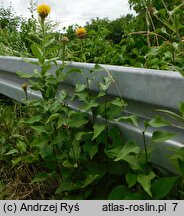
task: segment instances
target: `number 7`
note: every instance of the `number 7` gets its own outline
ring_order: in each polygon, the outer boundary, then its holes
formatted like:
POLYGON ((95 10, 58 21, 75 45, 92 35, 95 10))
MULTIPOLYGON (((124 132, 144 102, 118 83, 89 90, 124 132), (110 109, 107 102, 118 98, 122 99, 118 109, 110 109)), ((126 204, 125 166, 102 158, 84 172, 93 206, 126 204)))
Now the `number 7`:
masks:
POLYGON ((173 211, 175 211, 178 204, 179 203, 172 203, 174 206, 173 211))

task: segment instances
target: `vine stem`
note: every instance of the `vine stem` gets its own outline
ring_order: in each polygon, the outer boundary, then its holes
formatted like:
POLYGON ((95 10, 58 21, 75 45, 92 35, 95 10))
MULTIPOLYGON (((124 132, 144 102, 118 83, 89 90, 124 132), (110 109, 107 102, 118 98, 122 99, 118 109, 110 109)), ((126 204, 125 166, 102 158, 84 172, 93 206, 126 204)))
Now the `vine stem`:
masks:
MULTIPOLYGON (((149 25, 150 27, 150 23, 151 21, 151 24, 153 28, 154 31, 156 31, 156 29, 152 18, 149 10, 145 1, 146 0, 143 0, 143 3, 146 10, 146 19, 148 30, 147 34, 149 35, 147 35, 148 39, 147 37, 148 41, 148 47, 151 47, 150 40, 150 36, 149 38, 150 34, 150 30, 149 25), (148 21, 150 20, 150 22, 148 21)), ((159 43, 157 35, 155 33, 155 37, 157 45, 158 47, 159 45, 159 43)))

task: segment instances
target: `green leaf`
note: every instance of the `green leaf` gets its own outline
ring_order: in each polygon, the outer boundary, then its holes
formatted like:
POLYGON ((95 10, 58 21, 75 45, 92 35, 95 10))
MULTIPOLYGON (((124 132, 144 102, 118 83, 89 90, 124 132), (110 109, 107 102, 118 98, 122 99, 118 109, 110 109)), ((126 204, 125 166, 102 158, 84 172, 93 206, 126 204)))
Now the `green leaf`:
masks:
POLYGON ((31 45, 31 49, 35 57, 38 58, 38 59, 41 65, 42 64, 44 63, 43 51, 42 53, 41 49, 37 46, 39 45, 36 45, 35 43, 31 45))
POLYGON ((130 192, 126 186, 122 185, 119 185, 115 187, 111 192, 108 197, 108 200, 123 200, 130 192))
POLYGON ((59 131, 57 135, 52 139, 51 145, 56 145, 59 147, 57 148, 62 148, 64 139, 65 139, 62 133, 59 131))
POLYGON ((181 113, 184 115, 184 103, 180 103, 179 108, 181 113))
POLYGON ((75 89, 75 93, 76 91, 77 93, 82 91, 85 90, 86 86, 87 85, 82 84, 78 84, 77 82, 75 89))
POLYGON ((110 103, 116 106, 121 107, 125 106, 125 102, 120 98, 117 98, 112 101, 110 103))
POLYGON ((64 90, 61 90, 58 96, 57 101, 61 103, 66 99, 67 95, 67 94, 66 90, 62 89, 64 90))
POLYGON ((94 144, 90 142, 86 142, 83 147, 85 153, 86 152, 89 154, 90 158, 91 159, 92 159, 94 155, 98 152, 98 145, 96 144, 94 144))
POLYGON ((29 126, 36 131, 38 133, 44 133, 48 134, 48 132, 44 126, 29 126))
POLYGON ((35 154, 32 153, 28 154, 25 156, 21 157, 21 161, 24 161, 26 163, 32 163, 36 161, 39 161, 39 153, 37 152, 33 153, 35 154))
POLYGON ((137 182, 137 174, 132 173, 128 172, 126 175, 126 181, 128 184, 129 188, 130 188, 136 184, 137 182))
POLYGON ((37 183, 42 182, 48 177, 49 173, 45 172, 41 172, 39 173, 35 176, 31 182, 32 183, 37 183))
POLYGON ((54 46, 53 47, 53 44, 51 48, 47 48, 46 51, 46 56, 47 56, 52 53, 52 54, 56 52, 58 52, 58 45, 54 46))
POLYGON ((165 126, 169 126, 171 124, 169 122, 158 116, 155 117, 155 118, 148 122, 149 125, 153 127, 157 128, 165 126))
POLYGON ((75 161, 80 159, 80 155, 81 151, 80 142, 75 139, 72 141, 72 148, 70 150, 69 154, 70 158, 74 160, 75 161))
POLYGON ((22 78, 28 78, 26 79, 33 78, 38 78, 39 76, 37 74, 33 73, 24 73, 20 71, 17 71, 16 74, 22 78))
POLYGON ((108 119, 113 121, 115 118, 115 117, 119 116, 119 113, 120 115, 122 111, 122 107, 110 104, 109 104, 108 108, 106 112, 107 118, 108 116, 108 119))
POLYGON ((19 153, 17 149, 13 149, 9 151, 4 155, 11 155, 19 153))
POLYGON ((157 200, 166 198, 167 196, 175 185, 176 185, 176 181, 178 180, 178 177, 176 176, 172 177, 161 177, 157 180, 154 180, 153 185, 152 183, 152 187, 153 199, 157 199, 157 200))
POLYGON ((140 147, 138 146, 133 142, 127 142, 118 153, 116 156, 117 157, 113 160, 116 161, 123 160, 126 156, 131 154, 132 153, 138 154, 140 151, 140 147))
POLYGON ((181 116, 173 112, 166 110, 157 109, 156 111, 162 112, 169 116, 169 117, 173 118, 182 122, 184 122, 184 118, 181 116))
POLYGON ((106 126, 105 124, 103 125, 95 123, 94 127, 93 125, 94 133, 92 140, 94 140, 96 138, 105 130, 106 126))
POLYGON ((177 160, 179 169, 179 172, 182 177, 184 177, 184 158, 182 158, 182 161, 179 157, 177 160))
POLYGON ((109 134, 108 134, 111 139, 114 146, 123 146, 124 142, 124 139, 122 139, 122 133, 119 127, 115 126, 113 127, 111 127, 110 131, 109 129, 109 134))
POLYGON ((36 137, 34 138, 30 145, 32 146, 39 147, 43 144, 48 142, 49 138, 48 135, 44 134, 40 135, 42 136, 36 137))
POLYGON ((99 83, 100 87, 101 90, 104 91, 105 91, 109 88, 113 81, 112 77, 108 77, 110 76, 106 77, 103 77, 104 82, 103 83, 101 82, 99 83))
POLYGON ((46 84, 49 85, 49 84, 52 85, 57 85, 59 81, 54 77, 50 76, 52 77, 47 78, 46 80, 46 84))
POLYGON ((117 156, 119 153, 121 149, 121 146, 119 146, 106 150, 105 148, 105 153, 108 157, 113 159, 113 158, 117 157, 117 156))
POLYGON ((96 64, 93 69, 90 70, 90 73, 96 72, 100 72, 105 71, 107 70, 103 67, 97 64, 96 64))
POLYGON ((27 148, 27 147, 26 143, 20 140, 19 140, 17 144, 17 149, 22 153, 26 152, 27 148))
POLYGON ((97 107, 99 104, 93 100, 89 100, 91 101, 87 103, 82 106, 81 109, 85 112, 94 107, 97 107))
POLYGON ((37 81, 29 80, 29 81, 31 88, 32 89, 38 91, 38 90, 42 90, 42 87, 44 86, 40 85, 41 84, 37 81))
POLYGON ((84 188, 91 184, 93 182, 98 178, 99 174, 89 174, 86 178, 82 183, 80 186, 80 188, 84 188))
POLYGON ((73 95, 78 97, 80 101, 88 102, 87 98, 88 100, 88 93, 86 92, 81 92, 79 93, 75 93, 75 95, 73 95))
POLYGON ((55 40, 54 36, 53 38, 47 39, 47 42, 45 43, 45 47, 47 47, 51 45, 51 44, 55 45, 53 43, 55 40))
POLYGON ((79 141, 81 141, 85 135, 89 135, 88 134, 87 132, 80 132, 76 134, 75 139, 79 141))
POLYGON ((105 96, 107 94, 104 92, 99 92, 97 96, 97 98, 99 98, 105 96))
POLYGON ((131 115, 127 116, 123 116, 117 119, 114 120, 117 121, 125 121, 131 123, 132 123, 136 126, 138 127, 139 126, 138 121, 138 117, 134 115, 131 115))
POLYGON ((67 179, 63 181, 62 181, 59 186, 56 190, 56 194, 59 194, 64 192, 65 191, 72 191, 80 188, 80 186, 72 182, 70 181, 72 180, 67 179))
POLYGON ((29 119, 24 121, 24 122, 28 124, 32 124, 36 122, 40 122, 42 118, 42 116, 40 115, 36 115, 38 116, 34 116, 30 118, 29 119))
POLYGON ((152 197, 151 188, 151 182, 155 177, 155 173, 151 171, 148 175, 140 174, 138 174, 137 179, 137 180, 141 185, 146 192, 152 197))
POLYGON ((128 163, 131 168, 131 169, 136 170, 138 170, 144 173, 145 171, 145 162, 141 160, 141 159, 134 155, 129 155, 125 157, 124 160, 125 161, 128 163))
POLYGON ((178 155, 184 158, 184 147, 177 148, 175 147, 170 147, 169 150, 178 155))
POLYGON ((59 129, 62 125, 66 125, 66 120, 63 118, 59 118, 57 124, 57 129, 59 129))
POLYGON ((43 63, 42 67, 41 74, 45 74, 46 72, 52 68, 52 64, 50 63, 48 62, 50 61, 47 61, 43 63))
MULTIPOLYGON (((77 168, 78 166, 78 164, 69 162, 68 160, 65 160, 62 164, 63 167, 70 168, 77 168)), ((58 159, 61 159, 59 156, 58 159)), ((62 159, 63 159, 63 158, 62 157, 62 159)))
POLYGON ((61 114, 57 113, 55 113, 51 115, 46 122, 46 124, 58 118, 61 118, 61 114))
POLYGON ((44 108, 47 112, 48 110, 49 108, 49 112, 50 111, 54 113, 58 111, 61 106, 61 104, 57 101, 56 101, 50 105, 48 104, 45 105, 44 108))
POLYGON ((177 135, 170 132, 162 131, 154 131, 152 137, 152 142, 156 142, 155 143, 159 142, 163 142, 172 138, 176 136, 177 135))
POLYGON ((53 151, 53 146, 46 144, 48 143, 43 143, 40 147, 40 156, 41 154, 42 158, 45 158, 51 156, 53 151))
POLYGON ((71 127, 79 128, 79 127, 83 126, 88 123, 89 120, 85 118, 85 117, 80 114, 82 113, 76 113, 71 115, 69 120, 68 121, 68 125, 71 127))
POLYGON ((77 68, 72 68, 68 70, 65 74, 66 76, 71 73, 79 73, 83 75, 83 71, 81 69, 77 68))
POLYGON ((13 165, 11 166, 13 167, 20 163, 22 161, 22 157, 19 157, 12 160, 12 162, 13 165))

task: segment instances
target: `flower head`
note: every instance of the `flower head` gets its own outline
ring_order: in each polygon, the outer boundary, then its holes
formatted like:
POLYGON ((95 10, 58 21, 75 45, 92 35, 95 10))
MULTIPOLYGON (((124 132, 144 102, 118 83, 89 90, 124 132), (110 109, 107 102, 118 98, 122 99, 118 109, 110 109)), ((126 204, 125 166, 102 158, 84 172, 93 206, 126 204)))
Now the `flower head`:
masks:
POLYGON ((50 6, 49 6, 45 4, 42 4, 37 7, 37 12, 42 19, 45 19, 49 14, 51 10, 50 6))
POLYGON ((79 28, 77 28, 75 32, 78 38, 84 38, 86 36, 86 32, 85 28, 81 27, 79 28))

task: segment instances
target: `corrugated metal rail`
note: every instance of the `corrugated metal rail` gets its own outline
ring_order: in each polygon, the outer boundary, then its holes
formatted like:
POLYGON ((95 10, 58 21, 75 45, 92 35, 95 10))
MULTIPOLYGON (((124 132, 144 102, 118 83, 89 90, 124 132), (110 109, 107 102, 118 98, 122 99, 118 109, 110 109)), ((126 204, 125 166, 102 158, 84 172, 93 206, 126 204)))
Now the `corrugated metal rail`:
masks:
MULTIPOLYGON (((108 94, 112 96, 122 96, 128 104, 126 114, 137 114, 142 122, 146 119, 151 119, 154 115, 158 114, 155 110, 156 108, 167 109, 177 111, 178 109, 178 104, 184 100, 184 78, 177 72, 148 69, 137 68, 117 66, 103 65, 111 74, 114 80, 116 86, 112 85, 108 91, 108 94)), ((32 72, 36 67, 35 65, 27 63, 21 58, 15 57, 8 57, 0 56, 0 93, 12 98, 23 103, 24 94, 21 85, 27 81, 17 76, 16 72, 20 71, 28 73, 32 72)), ((171 169, 169 162, 165 156, 168 152, 167 147, 170 146, 179 147, 183 146, 184 136, 184 130, 177 127, 169 127, 165 129, 180 134, 176 138, 163 143, 156 144, 156 150, 152 157, 152 161, 156 164, 164 168, 171 169)), ((123 137, 128 140, 134 140, 141 146, 143 142, 141 131, 128 123, 120 123, 119 125, 122 131, 123 137)), ((76 83, 86 82, 79 73, 72 73, 62 85, 65 88, 72 89, 76 83)), ((91 77, 90 71, 94 66, 94 64, 84 63, 68 62, 66 69, 71 68, 79 68, 83 70, 87 77, 91 77)), ((106 72, 95 73, 95 80, 90 88, 94 91, 98 91, 98 83, 106 72)), ((154 129, 150 128, 145 135, 148 143, 154 129)), ((42 97, 39 93, 33 91, 29 91, 29 97, 42 97)), ((78 104, 77 102, 69 105, 75 109, 77 109, 78 104)), ((54 65, 51 72, 54 72, 54 65)), ((31 59, 31 61, 36 61, 36 59, 31 59)))

